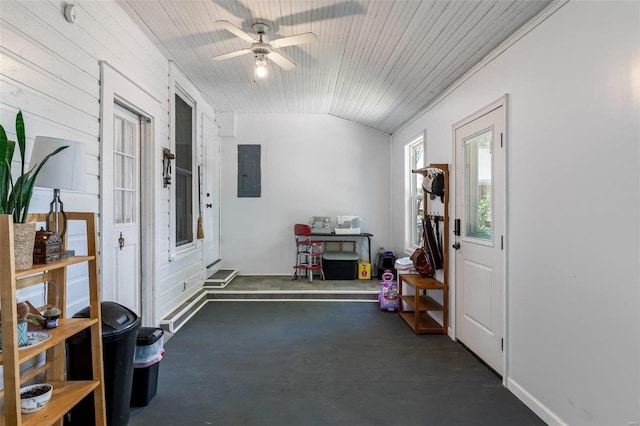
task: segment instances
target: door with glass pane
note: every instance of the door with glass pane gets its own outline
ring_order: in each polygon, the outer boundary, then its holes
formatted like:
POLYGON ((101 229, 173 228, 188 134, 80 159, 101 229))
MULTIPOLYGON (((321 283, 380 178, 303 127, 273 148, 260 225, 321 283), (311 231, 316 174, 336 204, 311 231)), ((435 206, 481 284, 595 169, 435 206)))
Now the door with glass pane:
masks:
POLYGON ((456 183, 456 193, 455 218, 460 221, 459 230, 454 246, 456 250, 455 262, 456 268, 455 282, 456 302, 456 337, 501 375, 503 371, 504 286, 505 282, 504 274, 505 186, 504 123, 504 105, 500 104, 472 120, 455 127, 456 183))
POLYGON ((114 135, 112 155, 113 165, 113 199, 112 214, 113 226, 112 243, 113 272, 115 295, 114 301, 131 309, 141 316, 140 241, 140 202, 139 185, 140 179, 139 158, 141 135, 141 118, 137 114, 116 105, 114 116, 114 135))

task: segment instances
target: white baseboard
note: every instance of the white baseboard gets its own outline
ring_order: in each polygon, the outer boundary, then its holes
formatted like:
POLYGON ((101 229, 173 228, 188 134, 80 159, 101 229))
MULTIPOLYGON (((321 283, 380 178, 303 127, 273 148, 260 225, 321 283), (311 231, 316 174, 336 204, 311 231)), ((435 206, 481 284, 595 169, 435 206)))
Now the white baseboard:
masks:
POLYGON ((203 287, 203 289, 178 308, 172 312, 164 319, 160 323, 160 327, 169 332, 174 333, 177 331, 194 315, 207 303, 207 291, 203 287))
POLYGON ((512 379, 508 377, 507 382, 507 388, 538 416, 550 426, 568 426, 565 422, 540 401, 523 388, 522 386, 512 379))

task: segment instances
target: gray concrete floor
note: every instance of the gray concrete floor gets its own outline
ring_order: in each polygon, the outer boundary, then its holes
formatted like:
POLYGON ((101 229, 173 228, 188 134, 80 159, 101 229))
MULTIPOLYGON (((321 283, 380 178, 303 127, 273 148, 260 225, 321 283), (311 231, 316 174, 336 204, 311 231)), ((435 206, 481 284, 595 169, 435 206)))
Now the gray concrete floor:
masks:
POLYGON ((309 282, 305 279, 292 280, 290 276, 238 275, 224 288, 216 289, 216 291, 297 291, 303 290, 308 291, 379 291, 380 281, 375 277, 371 280, 322 280, 318 277, 314 277, 313 282, 309 282))
POLYGON ((166 354, 160 365, 157 394, 145 408, 132 408, 130 425, 428 425, 544 425, 542 421, 502 385, 501 380, 478 361, 460 345, 443 335, 415 335, 396 313, 383 311, 374 303, 305 301, 301 302, 279 301, 217 301, 206 304, 165 346, 166 354))

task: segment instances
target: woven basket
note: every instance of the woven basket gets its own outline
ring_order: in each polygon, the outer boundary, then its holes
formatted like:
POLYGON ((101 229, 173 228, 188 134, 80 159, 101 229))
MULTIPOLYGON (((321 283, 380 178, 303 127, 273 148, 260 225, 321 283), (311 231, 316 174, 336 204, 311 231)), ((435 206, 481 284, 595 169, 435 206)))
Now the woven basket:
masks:
POLYGON ((33 265, 33 252, 35 243, 36 227, 36 223, 13 223, 14 237, 14 244, 15 266, 16 271, 20 271, 30 269, 33 265))

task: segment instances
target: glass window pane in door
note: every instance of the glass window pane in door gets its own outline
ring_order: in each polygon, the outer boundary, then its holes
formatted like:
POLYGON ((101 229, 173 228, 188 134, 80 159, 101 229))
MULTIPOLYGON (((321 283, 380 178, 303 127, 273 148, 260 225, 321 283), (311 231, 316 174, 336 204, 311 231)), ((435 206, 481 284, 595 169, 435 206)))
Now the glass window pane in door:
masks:
POLYGON ((122 152, 123 146, 122 136, 123 132, 122 130, 123 122, 121 118, 115 117, 114 122, 114 151, 121 152, 122 152))
POLYGON ((119 132, 114 134, 113 173, 114 195, 114 222, 117 224, 128 223, 132 223, 136 221, 136 207, 134 203, 135 198, 136 178, 136 157, 135 146, 137 135, 136 123, 128 121, 121 117, 115 117, 115 131, 119 132))
POLYGON ((493 236, 491 224, 492 165, 493 129, 488 129, 465 139, 465 177, 466 223, 465 236, 488 241, 493 241, 493 236))
POLYGON ((123 223, 124 218, 123 218, 122 195, 122 191, 115 189, 114 192, 114 204, 113 208, 114 214, 114 223, 118 224, 123 223))
POLYGON ((123 144, 122 153, 132 156, 134 153, 134 146, 135 128, 133 123, 127 122, 124 127, 123 144))

